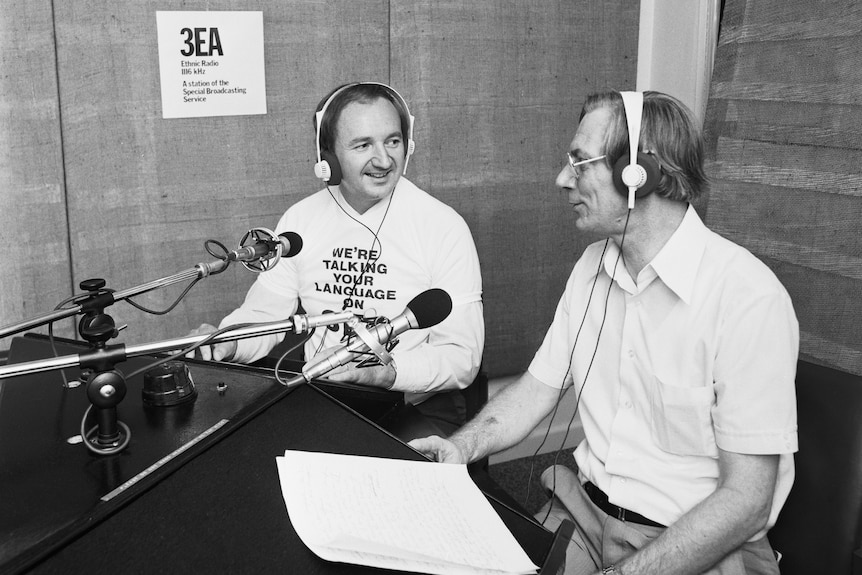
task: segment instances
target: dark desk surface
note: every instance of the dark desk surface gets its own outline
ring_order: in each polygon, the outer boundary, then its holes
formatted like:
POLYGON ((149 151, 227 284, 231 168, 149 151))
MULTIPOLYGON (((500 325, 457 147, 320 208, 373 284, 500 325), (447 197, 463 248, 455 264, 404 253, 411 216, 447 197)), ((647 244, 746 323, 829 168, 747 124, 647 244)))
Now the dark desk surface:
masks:
MULTIPOLYGON (((195 403, 167 408, 144 408, 140 399, 141 381, 131 380, 127 397, 119 406, 119 418, 130 426, 133 438, 125 451, 111 456, 92 455, 83 446, 67 444, 66 439, 79 433, 80 419, 89 404, 82 389, 62 389, 56 371, 4 380, 0 400, 0 570, 41 573, 190 571, 332 573, 382 572, 375 569, 331 563, 319 559, 302 544, 291 527, 281 494, 275 458, 290 449, 420 460, 421 456, 391 435, 314 385, 301 386, 288 392, 263 371, 201 362, 189 362, 199 395, 195 403), (219 394, 214 386, 222 381, 228 385, 227 393, 219 394)), ((519 511, 489 496, 492 504, 534 562, 541 566, 555 537, 519 511)), ((45 356, 45 341, 16 338, 11 356, 18 361, 45 356)), ((122 366, 127 373, 153 358, 134 358, 122 366)))

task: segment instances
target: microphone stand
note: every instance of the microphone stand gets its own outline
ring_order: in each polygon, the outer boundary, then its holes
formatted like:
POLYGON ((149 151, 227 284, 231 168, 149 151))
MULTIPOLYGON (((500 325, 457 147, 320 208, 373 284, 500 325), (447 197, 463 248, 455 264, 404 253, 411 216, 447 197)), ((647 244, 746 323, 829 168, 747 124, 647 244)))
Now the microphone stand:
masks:
POLYGON ((0 338, 14 334, 80 314, 95 311, 97 316, 106 307, 116 302, 160 288, 184 281, 201 279, 222 272, 230 264, 227 260, 217 260, 207 263, 199 263, 195 266, 184 271, 125 290, 113 292, 104 291, 105 281, 97 278, 82 281, 80 287, 90 293, 81 302, 71 307, 58 310, 24 321, 0 327, 0 338))
POLYGON ((118 420, 116 407, 126 395, 126 384, 124 376, 114 368, 117 362, 125 360, 126 355, 106 345, 107 341, 117 336, 119 332, 112 317, 104 309, 118 301, 179 282, 199 279, 225 271, 230 261, 218 260, 209 263, 200 263, 190 269, 122 291, 112 292, 104 289, 106 284, 105 279, 93 278, 82 281, 79 286, 88 293, 78 304, 37 317, 0 328, 0 338, 79 314, 84 314, 78 324, 78 333, 92 348, 79 364, 82 368, 82 379, 86 381, 86 389, 91 408, 95 407, 98 425, 89 431, 82 428, 82 436, 88 449, 99 454, 114 454, 125 448, 132 435, 127 425, 118 420))
MULTIPOLYGON (((106 341, 114 335, 113 323, 100 318, 89 321, 92 331, 88 332, 93 347, 83 353, 0 366, 0 379, 78 366, 87 373, 87 396, 91 403, 90 409, 96 408, 98 426, 88 431, 82 429, 82 437, 87 448, 97 454, 104 455, 117 453, 127 446, 131 435, 129 428, 117 418, 117 406, 126 395, 125 375, 115 369, 115 365, 132 357, 183 349, 206 340, 210 343, 218 343, 290 331, 301 333, 309 326, 308 317, 299 315, 280 321, 261 324, 251 324, 214 337, 207 335, 193 335, 156 342, 133 345, 120 344, 106 345, 106 341)), ((323 314, 314 318, 313 326, 322 326, 345 322, 355 317, 352 312, 323 314)))
MULTIPOLYGON (((19 364, 11 369, 0 371, 0 378, 80 365, 82 369, 82 379, 86 381, 88 398, 91 404, 82 422, 81 434, 87 448, 98 454, 114 454, 125 448, 131 436, 128 426, 118 420, 116 408, 126 395, 126 383, 124 375, 114 368, 116 364, 134 356, 159 351, 180 349, 209 337, 205 335, 182 338, 133 350, 122 345, 107 346, 107 341, 117 336, 119 332, 112 317, 105 313, 105 308, 118 301, 183 281, 196 281, 224 271, 233 259, 228 258, 202 263, 176 274, 121 291, 113 292, 105 289, 106 281, 100 278, 86 279, 79 286, 88 293, 82 294, 76 305, 0 328, 0 338, 79 314, 84 314, 78 325, 79 335, 91 345, 90 351, 77 355, 19 364), (91 408, 96 408, 98 426, 88 431, 84 425, 91 408)), ((255 228, 247 233, 240 242, 240 249, 250 237, 259 243, 264 235, 277 244, 274 256, 265 259, 261 256, 260 267, 251 267, 243 260, 244 266, 253 271, 262 272, 274 267, 282 255, 283 245, 274 233, 264 228, 255 228)), ((275 329, 271 328, 249 333, 238 330, 225 337, 212 338, 214 343, 296 329, 297 325, 288 320, 275 329)), ((338 323, 330 317, 321 324, 338 323)))
MULTIPOLYGON (((104 308, 118 301, 180 282, 192 280, 196 281, 223 272, 231 262, 236 260, 231 258, 223 245, 214 240, 207 240, 205 247, 211 242, 225 250, 227 257, 207 263, 199 263, 193 267, 173 275, 146 283, 126 290, 111 292, 104 290, 105 280, 96 278, 82 281, 80 287, 90 293, 78 305, 58 310, 24 321, 0 327, 0 338, 79 314, 95 310, 97 314, 102 314, 104 308)), ((269 242, 274 245, 274 251, 252 259, 252 261, 240 260, 245 267, 251 271, 259 273, 273 269, 283 255, 284 246, 281 237, 289 234, 276 236, 274 232, 265 228, 254 228, 245 233, 239 243, 239 249, 246 247, 246 242, 252 240, 256 243, 269 242)), ((302 241, 296 233, 293 240, 297 242, 296 248, 284 257, 295 255, 302 248, 302 241)))

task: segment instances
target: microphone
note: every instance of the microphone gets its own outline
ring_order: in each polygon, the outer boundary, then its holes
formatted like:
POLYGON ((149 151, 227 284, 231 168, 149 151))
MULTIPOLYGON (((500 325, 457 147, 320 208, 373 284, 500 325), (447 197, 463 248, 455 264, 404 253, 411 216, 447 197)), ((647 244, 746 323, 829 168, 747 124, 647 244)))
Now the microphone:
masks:
POLYGON ((282 247, 282 257, 293 257, 301 251, 303 243, 301 238, 296 232, 284 232, 273 239, 259 239, 254 243, 228 252, 227 257, 229 261, 254 261, 273 256, 279 245, 282 247))
POLYGON ((321 357, 315 358, 304 366, 301 374, 287 382, 288 386, 309 381, 351 361, 360 355, 369 351, 376 345, 384 344, 409 329, 422 329, 431 327, 441 322, 450 314, 452 307, 452 300, 447 292, 438 288, 433 288, 421 293, 411 300, 404 311, 389 322, 375 325, 368 332, 372 341, 368 344, 359 337, 348 345, 340 347, 321 357))

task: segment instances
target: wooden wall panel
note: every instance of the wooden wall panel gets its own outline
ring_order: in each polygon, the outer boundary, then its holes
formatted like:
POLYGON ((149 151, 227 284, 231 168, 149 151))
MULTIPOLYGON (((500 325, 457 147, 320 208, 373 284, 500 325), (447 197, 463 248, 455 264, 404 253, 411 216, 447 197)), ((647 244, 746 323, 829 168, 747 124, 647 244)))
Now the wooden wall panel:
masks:
POLYGON ((862 51, 862 6, 849 0, 814 2, 784 2, 777 0, 727 0, 717 54, 706 124, 713 187, 707 205, 707 221, 714 229, 749 248, 770 265, 791 293, 800 323, 802 358, 862 375, 862 257, 862 102, 859 89, 862 79, 858 56, 862 51))
MULTIPOLYGON (((44 0, 17 0, 4 3, 0 15, 0 151, 0 304, 0 326, 4 327, 48 312, 69 294, 69 256, 56 77, 51 2, 44 0)), ((8 340, 0 340, 0 349, 8 347, 8 340)))
POLYGON ((403 90, 416 117, 417 153, 411 161, 409 177, 462 214, 472 229, 482 266, 487 337, 483 367, 493 376, 523 372, 543 338, 574 262, 584 247, 574 235, 572 214, 554 182, 575 131, 581 104, 588 93, 606 88, 633 89, 635 81, 639 3, 621 0, 581 2, 558 0, 538 2, 502 1, 465 2, 392 0, 392 79, 403 90))
MULTIPOLYGON (((47 268, 57 273, 27 309, 15 308, 11 322, 48 310, 89 277, 103 277, 113 289, 126 290, 214 259, 202 249, 208 237, 233 246, 250 226, 272 227, 286 207, 320 187, 313 175, 314 135, 310 121, 317 101, 334 86, 348 81, 373 80, 390 83, 403 93, 417 117, 417 154, 411 161, 409 177, 463 214, 473 230, 482 263, 487 324, 486 369, 494 376, 523 371, 544 333, 573 262, 583 247, 573 235, 571 214, 553 182, 576 126, 580 104, 587 93, 604 88, 634 87, 639 3, 614 1, 479 2, 383 0, 189 1, 180 3, 90 0, 54 4, 57 64, 52 135, 35 137, 33 145, 46 145, 52 152, 35 158, 14 156, 15 142, 5 142, 3 178, 20 178, 18 195, 31 198, 29 178, 51 192, 49 209, 14 199, 14 215, 1 215, 30 243, 43 229, 56 227, 62 243, 69 220, 69 244, 52 251, 51 256, 72 259, 47 268), (163 120, 161 114, 155 11, 166 9, 199 10, 263 10, 268 111, 267 115, 163 120)), ((239 265, 202 281, 178 308, 163 318, 146 315, 121 302, 109 310, 119 324, 130 325, 119 340, 135 344, 182 335, 202 321, 215 322, 239 303, 254 276, 239 265)), ((34 44, 42 57, 53 55, 49 8, 22 2, 15 4, 22 20, 42 20, 38 39, 4 38, 19 51, 34 44)), ((51 94, 52 61, 17 92, 22 108, 30 106, 30 94, 51 94)), ((36 281, 4 276, 3 313, 36 281)), ((172 302, 183 286, 172 286, 137 298, 143 304, 158 310, 172 302)), ((41 273, 45 269, 11 252, 1 261, 41 273)), ((53 113, 39 99, 27 112, 46 119, 53 113)))
MULTIPOLYGON (((361 2, 281 1, 261 2, 183 2, 181 10, 263 10, 264 19, 267 115, 162 120, 161 111, 155 10, 169 9, 164 2, 116 2, 58 3, 56 16, 69 208, 75 286, 85 278, 104 277, 114 289, 126 289, 191 268, 197 263, 215 260, 204 251, 203 241, 211 237, 233 247, 250 227, 273 228, 285 208, 320 187, 313 175, 314 137, 311 120, 318 100, 339 82, 369 77, 388 79, 387 2, 381 0, 361 2)), ((158 317, 144 314, 123 302, 110 309, 118 323, 130 326, 120 339, 137 343, 179 336, 203 321, 214 323, 239 304, 255 276, 237 264, 224 273, 201 281, 174 312, 158 317)), ((154 309, 163 309, 177 297, 182 285, 144 295, 136 300, 154 309)))

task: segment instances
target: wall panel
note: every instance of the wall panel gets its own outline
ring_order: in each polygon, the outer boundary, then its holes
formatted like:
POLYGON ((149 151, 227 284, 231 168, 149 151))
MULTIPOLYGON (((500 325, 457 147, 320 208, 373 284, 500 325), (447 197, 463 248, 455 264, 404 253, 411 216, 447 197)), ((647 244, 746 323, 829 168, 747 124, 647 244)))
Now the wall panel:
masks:
MULTIPOLYGON (((46 0, 17 0, 4 3, 0 16, 0 167, 0 320, 1 327, 46 313, 69 294, 69 255, 63 175, 51 2, 46 0)), ((8 346, 0 340, 0 349, 8 346)))
MULTIPOLYGON (((573 233, 571 214, 553 182, 575 128, 580 104, 587 93, 602 88, 634 88, 639 3, 559 0, 530 3, 507 1, 307 0, 143 2, 90 0, 54 3, 55 15, 43 3, 14 3, 15 16, 0 15, 0 20, 15 33, 4 35, 3 43, 37 61, 16 68, 4 50, 3 70, 14 69, 17 86, 3 116, 15 136, 0 135, 3 165, 0 174, 14 192, 2 197, 4 232, 9 228, 29 245, 48 228, 59 245, 46 256, 39 252, 4 251, 2 261, 16 272, 4 275, 1 305, 7 323, 45 312, 73 293, 84 278, 103 277, 113 289, 126 290, 214 259, 203 250, 204 239, 213 238, 233 246, 250 226, 273 227, 284 208, 320 187, 313 175, 314 141, 311 119, 317 101, 334 86, 348 81, 373 80, 390 83, 404 94, 417 118, 417 149, 408 177, 462 213, 473 230, 482 263, 487 327, 486 368, 493 376, 522 371, 542 338, 573 262, 583 247, 573 233), (156 10, 263 10, 268 114, 264 115, 162 120, 155 15, 156 10), (48 266, 36 264, 34 255, 57 259, 48 266), (41 153, 21 153, 27 146, 41 153), (33 122, 40 130, 22 127, 33 122)), ((203 321, 215 322, 239 303, 254 276, 237 265, 198 284, 178 308, 164 317, 148 316, 121 302, 110 309, 118 324, 128 324, 119 341, 138 343, 180 336, 203 321)), ((136 297, 143 305, 160 310, 175 300, 182 285, 136 297)), ((72 322, 64 322, 63 335, 73 334, 72 322)))
POLYGON ((802 358, 862 375, 862 247, 862 143, 862 72, 857 63, 862 49, 862 6, 849 0, 818 2, 784 2, 777 0, 727 0, 717 54, 706 124, 713 187, 707 205, 707 221, 713 228, 750 249, 772 267, 791 294, 800 323, 802 358))
POLYGON ((417 154, 411 161, 411 178, 464 215, 473 232, 482 266, 487 337, 484 364, 491 376, 524 371, 545 333, 573 263, 584 247, 574 235, 572 214, 554 182, 575 131, 581 103, 589 92, 609 88, 634 89, 639 9, 638 2, 575 2, 562 0, 527 3, 518 1, 490 2, 422 1, 392 0, 392 78, 403 87, 416 117, 417 154))
MULTIPOLYGON (((184 2, 180 8, 161 2, 103 2, 89 2, 85 11, 76 3, 58 4, 57 25, 61 96, 75 285, 86 277, 104 277, 114 289, 127 289, 215 259, 204 251, 203 240, 211 237, 233 247, 250 227, 274 227, 285 207, 320 187, 313 175, 314 137, 311 120, 317 102, 333 85, 356 78, 377 77, 388 69, 387 3, 383 1, 348 2, 184 2), (208 10, 263 10, 264 18, 265 59, 268 113, 263 115, 162 120, 155 13, 159 9, 208 10)), ((122 339, 135 343, 180 336, 203 321, 216 322, 239 303, 255 276, 237 264, 222 274, 202 280, 176 310, 161 318, 147 315, 122 302, 110 309, 117 322, 130 324, 122 339)), ((164 309, 182 291, 180 285, 135 298, 149 308, 164 309)))

